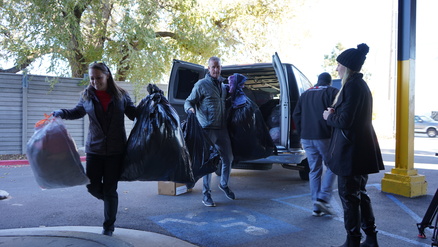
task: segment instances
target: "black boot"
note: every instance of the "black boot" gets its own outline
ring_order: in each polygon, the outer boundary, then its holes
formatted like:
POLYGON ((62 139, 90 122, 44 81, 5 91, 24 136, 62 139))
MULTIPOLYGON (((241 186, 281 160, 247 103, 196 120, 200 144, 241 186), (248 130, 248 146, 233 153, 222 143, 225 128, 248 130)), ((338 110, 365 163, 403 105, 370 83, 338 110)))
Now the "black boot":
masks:
MULTIPOLYGON (((344 244, 337 247, 361 247, 361 242, 360 244, 361 237, 360 235, 356 236, 352 235, 347 235, 347 238, 344 244)), ((334 247, 336 246, 331 246, 334 247)))
POLYGON ((90 184, 86 185, 87 188, 89 193, 93 196, 100 200, 103 200, 104 197, 103 192, 103 185, 95 185, 90 184))
POLYGON ((374 230, 371 232, 366 232, 366 237, 365 241, 363 241, 360 245, 360 247, 379 247, 377 239, 377 232, 379 232, 374 230))

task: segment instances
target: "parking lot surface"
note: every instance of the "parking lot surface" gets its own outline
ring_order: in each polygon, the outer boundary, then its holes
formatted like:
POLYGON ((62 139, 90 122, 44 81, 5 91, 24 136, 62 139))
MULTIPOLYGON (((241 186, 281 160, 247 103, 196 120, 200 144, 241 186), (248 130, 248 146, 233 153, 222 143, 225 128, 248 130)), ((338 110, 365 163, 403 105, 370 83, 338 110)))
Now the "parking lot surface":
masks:
MULTIPOLYGON (((230 186, 236 194, 237 200, 229 200, 217 187, 219 180, 217 176, 213 174, 212 189, 212 196, 218 207, 205 207, 201 202, 202 181, 198 181, 192 191, 178 196, 158 195, 158 182, 119 182, 119 212, 113 239, 130 246, 300 246, 307 247, 339 245, 345 241, 345 234, 341 204, 335 188, 331 203, 338 215, 333 216, 313 217, 308 182, 300 179, 297 171, 287 170, 278 165, 274 165, 273 169, 265 171, 241 170, 232 170, 230 186)), ((109 237, 100 235, 100 226, 103 220, 103 204, 87 193, 84 185, 63 189, 41 190, 36 183, 29 165, 19 166, 0 166, 0 189, 9 192, 9 198, 0 201, 0 210, 2 217, 0 224, 0 246, 27 246, 18 244, 23 243, 35 233, 54 233, 51 235, 67 234, 65 238, 80 235, 81 239, 94 239, 93 246, 114 246, 104 241, 109 237), (17 245, 3 245, 12 241, 17 245)), ((421 222, 438 186, 438 158, 435 154, 433 138, 422 138, 416 147, 415 167, 419 174, 425 175, 428 186, 427 195, 411 198, 381 192, 380 184, 385 172, 370 175, 367 188, 374 208, 380 246, 431 246, 432 229, 426 229, 426 239, 417 238, 417 223, 421 222)), ((394 167, 394 149, 391 141, 385 142, 381 144, 387 173, 394 167)))

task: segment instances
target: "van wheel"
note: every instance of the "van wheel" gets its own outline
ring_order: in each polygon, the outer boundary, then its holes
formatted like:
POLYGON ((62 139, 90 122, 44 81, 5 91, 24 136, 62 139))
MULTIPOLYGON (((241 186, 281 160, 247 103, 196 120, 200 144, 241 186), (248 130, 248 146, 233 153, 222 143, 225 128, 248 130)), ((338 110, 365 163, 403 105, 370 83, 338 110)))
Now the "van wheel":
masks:
POLYGON ((215 173, 217 176, 221 176, 222 168, 222 162, 219 162, 217 169, 215 172, 215 173))
POLYGON ((310 170, 307 158, 303 160, 299 165, 300 167, 301 165, 304 169, 300 170, 302 169, 299 170, 299 175, 302 180, 308 181, 309 179, 309 174, 310 170))
POLYGON ((430 129, 427 129, 427 134, 428 136, 433 138, 436 137, 437 133, 436 129, 432 128, 428 128, 430 129))

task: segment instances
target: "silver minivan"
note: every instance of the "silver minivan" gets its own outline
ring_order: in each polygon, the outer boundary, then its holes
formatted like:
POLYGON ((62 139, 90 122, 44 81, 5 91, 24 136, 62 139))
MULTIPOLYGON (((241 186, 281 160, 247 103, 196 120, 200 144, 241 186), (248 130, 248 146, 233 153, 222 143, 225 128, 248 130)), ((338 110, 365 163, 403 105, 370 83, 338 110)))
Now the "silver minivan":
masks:
POLYGON ((414 129, 415 133, 424 133, 433 138, 437 136, 438 125, 438 121, 436 121, 430 117, 424 116, 415 115, 414 120, 415 124, 414 125, 414 129))
MULTIPOLYGON (((242 169, 265 170, 271 169, 273 164, 278 164, 287 169, 298 170, 301 179, 308 180, 308 173, 309 169, 305 153, 301 146, 300 139, 298 135, 292 118, 292 114, 300 96, 303 92, 312 86, 310 82, 303 73, 298 70, 294 65, 287 63, 281 63, 279 56, 276 52, 272 57, 272 63, 261 63, 238 65, 226 65, 222 67, 222 76, 226 78, 235 73, 240 73, 247 77, 244 91, 247 97, 248 97, 257 104, 269 129, 270 134, 277 148, 277 153, 266 158, 241 162, 233 164, 233 168, 242 169)), ((208 71, 204 66, 174 59, 168 87, 168 100, 178 113, 181 120, 188 118, 183 107, 185 100, 189 95, 194 85, 199 79, 203 78, 208 71)), ((217 174, 220 175, 220 169, 218 169, 217 174)))

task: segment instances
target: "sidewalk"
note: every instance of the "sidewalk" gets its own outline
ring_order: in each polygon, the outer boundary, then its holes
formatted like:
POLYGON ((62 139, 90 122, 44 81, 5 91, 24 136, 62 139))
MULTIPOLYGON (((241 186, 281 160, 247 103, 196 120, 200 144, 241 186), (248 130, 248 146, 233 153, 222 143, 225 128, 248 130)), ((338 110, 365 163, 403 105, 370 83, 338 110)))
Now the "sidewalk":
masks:
POLYGON ((98 246, 113 247, 172 247, 176 246, 181 247, 193 247, 196 246, 179 239, 160 234, 150 232, 126 229, 122 228, 116 228, 113 236, 109 237, 101 234, 102 228, 100 227, 72 226, 67 226, 63 227, 26 228, 14 229, 0 230, 0 246, 15 247, 57 247, 61 246, 78 247, 94 247, 98 246))
MULTIPOLYGON (((172 247, 176 246, 181 247, 192 247, 197 246, 181 240, 168 236, 151 232, 135 230, 120 228, 116 228, 112 237, 101 235, 102 227, 72 226, 62 226, 60 227, 22 228, 0 230, 0 246, 15 247, 52 247, 66 246, 73 247, 93 247, 97 246, 114 247, 172 247)), ((6 166, 29 165, 28 160, 1 160, 0 166, 6 166)), ((0 200, 5 199, 10 195, 7 191, 0 190, 0 200)), ((81 155, 81 161, 85 162, 85 157, 81 155)))

